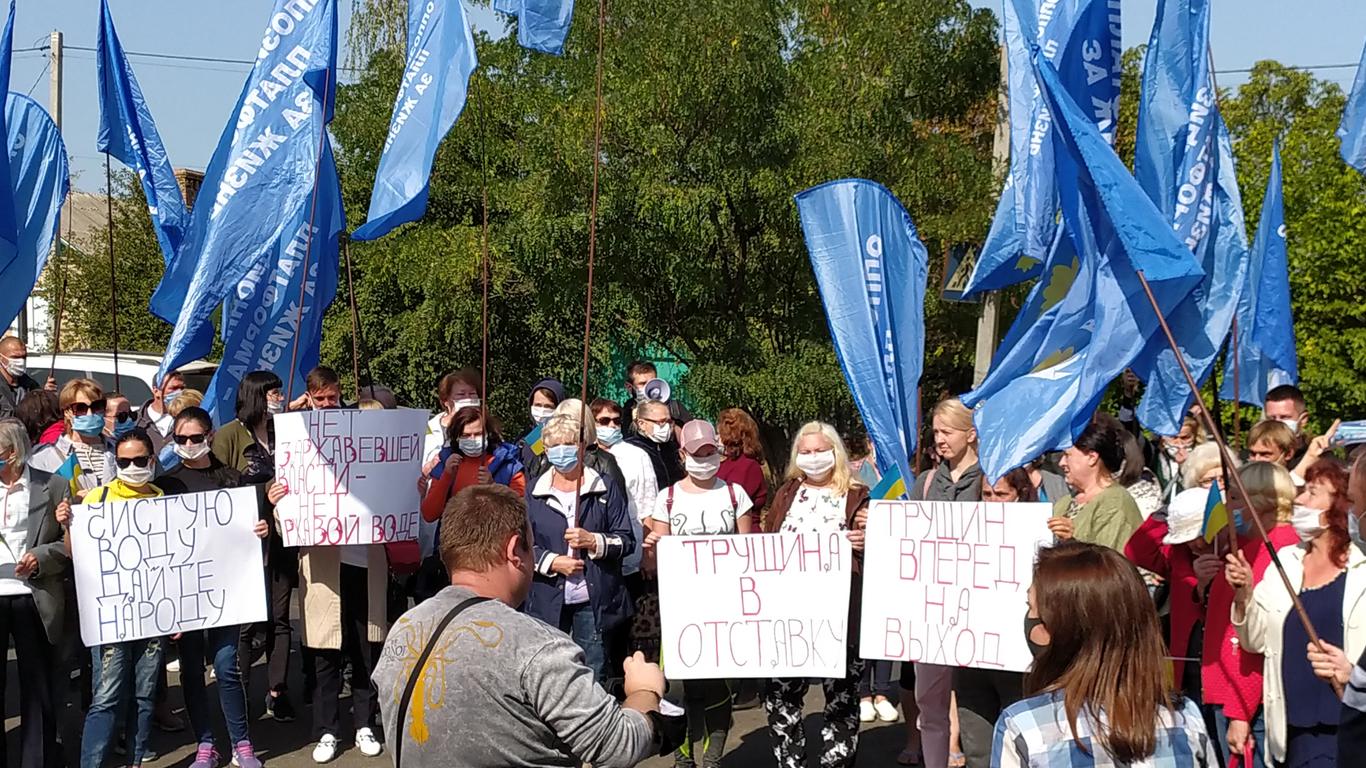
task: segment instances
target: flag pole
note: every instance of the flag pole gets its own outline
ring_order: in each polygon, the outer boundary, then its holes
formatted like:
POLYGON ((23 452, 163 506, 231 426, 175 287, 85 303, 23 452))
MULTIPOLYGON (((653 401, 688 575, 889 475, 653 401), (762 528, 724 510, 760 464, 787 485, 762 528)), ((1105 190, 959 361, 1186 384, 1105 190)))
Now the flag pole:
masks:
POLYGON ((489 348, 489 285, 490 279, 488 161, 486 141, 487 127, 487 103, 489 88, 492 82, 486 73, 482 80, 479 93, 480 122, 481 186, 482 199, 481 214, 481 272, 482 298, 481 321, 482 325, 481 360, 481 387, 480 391, 481 417, 486 434, 488 434, 488 370, 489 348))
POLYGON ((58 236, 58 255, 55 261, 55 267, 60 274, 60 279, 56 314, 53 321, 53 336, 52 359, 47 379, 52 381, 54 377, 56 359, 60 350, 60 337, 62 316, 64 312, 67 280, 67 272, 62 268, 63 264, 62 254, 63 248, 59 231, 58 236))
MULTIPOLYGON (((346 263, 349 298, 352 328, 353 375, 357 402, 362 398, 361 391, 359 337, 359 320, 352 273, 352 264, 349 254, 349 239, 343 232, 342 249, 346 263)), ((373 380, 370 384, 373 388, 373 380)))
POLYGON ((119 343, 117 305, 117 288, 116 265, 114 242, 114 225, 112 211, 112 175, 110 155, 106 151, 105 156, 106 186, 107 238, 110 275, 111 298, 110 305, 112 329, 112 347, 114 374, 114 389, 117 391, 121 389, 119 366, 119 343))
MULTIPOLYGON (((1183 375, 1195 396, 1197 411, 1220 450, 1221 463, 1233 467, 1234 458, 1207 406, 1200 395, 1199 389, 1147 279, 1141 270, 1136 270, 1136 275, 1153 310, 1183 375)), ((1252 509, 1249 515, 1270 555, 1273 564, 1292 601, 1293 606, 1312 643, 1322 651, 1324 646, 1280 560, 1278 555, 1258 514, 1252 509)), ((1228 475, 1243 500, 1250 498, 1238 473, 1230 471, 1228 475)), ((1342 686, 1334 680, 1331 684, 1340 699, 1342 695, 1342 686)))
MULTIPOLYGON (((603 95, 604 44, 606 20, 606 0, 598 0, 597 47, 595 65, 595 94, 593 123, 594 135, 592 161, 592 180, 588 218, 587 279, 581 388, 582 411, 579 415, 581 421, 578 445, 580 466, 585 462, 587 425, 583 420, 590 417, 587 406, 588 379, 591 345, 591 325, 599 186, 599 178, 604 110, 603 95)), ((580 471, 575 494, 575 526, 579 518, 583 477, 580 471)))
POLYGON ((1232 321, 1230 343, 1230 355, 1232 359, 1233 391, 1233 413, 1234 439, 1235 443, 1241 442, 1240 408, 1241 404, 1240 397, 1241 392, 1240 385, 1240 364, 1238 351, 1239 341, 1239 327, 1236 315, 1232 321))
POLYGON ((326 137, 326 120, 332 86, 331 82, 332 68, 324 69, 324 90, 321 102, 322 112, 320 123, 319 146, 315 161, 314 178, 314 187, 310 204, 309 224, 307 230, 305 251, 302 266, 298 307, 296 314, 295 330, 288 376, 286 403, 293 402, 293 386, 296 375, 301 334, 304 305, 308 283, 312 241, 315 227, 316 207, 319 190, 319 175, 326 137))

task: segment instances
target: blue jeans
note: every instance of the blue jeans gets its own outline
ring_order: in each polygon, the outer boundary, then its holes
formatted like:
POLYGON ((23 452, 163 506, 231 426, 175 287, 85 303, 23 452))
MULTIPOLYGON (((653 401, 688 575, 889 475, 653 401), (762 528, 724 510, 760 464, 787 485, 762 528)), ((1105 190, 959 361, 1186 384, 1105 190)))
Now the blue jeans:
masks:
POLYGON ((560 621, 560 629, 567 634, 584 651, 587 666, 592 670, 596 681, 601 684, 606 684, 606 656, 605 641, 599 630, 591 602, 563 606, 560 621))
POLYGON ((179 642, 181 663, 180 680, 192 730, 200 744, 214 742, 210 704, 204 681, 204 669, 206 661, 212 664, 216 675, 219 699, 232 746, 249 739, 245 692, 238 666, 237 649, 240 627, 230 626, 185 633, 179 642))
POLYGON ((164 657, 164 638, 147 639, 99 646, 91 650, 93 687, 91 704, 85 720, 81 748, 81 768, 100 768, 112 747, 117 727, 126 722, 123 708, 130 698, 135 701, 136 709, 132 733, 128 734, 129 765, 139 765, 146 750, 157 690, 158 673, 164 657))
MULTIPOLYGON (((1250 738, 1255 744, 1252 764, 1245 768, 1253 768, 1263 765, 1266 745, 1265 719, 1263 710, 1259 708, 1254 719, 1250 724, 1250 738)), ((1228 761, 1227 757, 1229 750, 1227 742, 1227 733, 1230 720, 1225 716, 1223 707, 1218 705, 1212 705, 1208 707, 1213 711, 1216 725, 1216 733, 1212 736, 1215 740, 1215 745, 1221 755, 1226 756, 1220 763, 1226 765, 1228 761)))

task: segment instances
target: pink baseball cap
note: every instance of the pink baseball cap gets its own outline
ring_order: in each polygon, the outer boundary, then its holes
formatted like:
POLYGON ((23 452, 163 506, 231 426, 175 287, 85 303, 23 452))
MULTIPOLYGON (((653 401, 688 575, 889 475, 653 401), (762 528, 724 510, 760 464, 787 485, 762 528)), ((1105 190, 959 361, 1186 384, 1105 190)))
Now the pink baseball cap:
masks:
POLYGON ((707 445, 713 445, 719 449, 721 445, 714 427, 710 422, 698 418, 685 424, 682 429, 681 447, 690 454, 695 453, 701 448, 707 445))

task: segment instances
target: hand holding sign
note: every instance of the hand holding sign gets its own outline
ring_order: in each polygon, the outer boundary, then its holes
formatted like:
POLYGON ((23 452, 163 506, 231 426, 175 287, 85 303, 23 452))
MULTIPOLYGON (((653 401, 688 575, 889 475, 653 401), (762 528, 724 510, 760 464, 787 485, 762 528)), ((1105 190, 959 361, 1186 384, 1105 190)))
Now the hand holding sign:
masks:
POLYGON ((72 508, 70 502, 64 499, 57 506, 54 513, 56 519, 59 524, 65 527, 70 525, 72 518, 72 508))

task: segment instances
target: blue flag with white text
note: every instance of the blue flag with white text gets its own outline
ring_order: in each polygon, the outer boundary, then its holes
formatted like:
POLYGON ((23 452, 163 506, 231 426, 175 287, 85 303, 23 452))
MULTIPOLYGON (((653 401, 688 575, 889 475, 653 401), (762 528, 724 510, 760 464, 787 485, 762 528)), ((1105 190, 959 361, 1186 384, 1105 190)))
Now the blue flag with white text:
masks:
POLYGON ((897 473, 903 478, 913 478, 910 462, 916 447, 916 396, 924 360, 924 300, 928 270, 928 254, 909 215, 891 192, 877 183, 860 179, 833 181, 804 191, 795 197, 805 238, 840 366, 874 445, 879 469, 884 476, 897 473))
POLYGON ((1289 282, 1286 231, 1284 220, 1280 153, 1278 141, 1273 148, 1273 159, 1243 292, 1237 310, 1239 331, 1225 368, 1220 394, 1222 398, 1263 407, 1266 392, 1281 384, 1298 384, 1297 356, 1289 282), (1238 371, 1235 377, 1232 358, 1236 354, 1238 371), (1233 388, 1236 377, 1238 381, 1237 391, 1233 388))
POLYGON ((238 282, 224 307, 222 329, 224 348, 222 360, 205 392, 205 406, 219 424, 234 418, 237 388, 245 374, 259 370, 271 370, 285 383, 286 391, 303 392, 305 374, 318 364, 324 314, 336 295, 338 285, 339 239, 345 227, 340 188, 330 142, 324 141, 324 154, 319 170, 317 209, 310 244, 309 209, 304 208, 286 230, 286 236, 238 282), (296 333, 299 337, 299 355, 293 372, 289 371, 296 333), (305 285, 303 263, 308 258, 308 277, 305 285))
POLYGON ((1092 120, 1067 93, 1054 67, 1036 54, 1035 70, 1054 121, 1055 169, 1064 222, 1079 255, 1078 272, 1067 294, 1004 354, 981 385, 962 399, 975 410, 981 466, 992 481, 1048 451, 1068 447, 1089 421, 1106 387, 1135 359, 1158 324, 1135 273, 1145 274, 1164 313, 1181 300, 1203 276, 1199 265, 1171 229, 1170 223, 1152 204, 1092 120))
POLYGON ((48 259, 56 233, 59 213, 69 190, 69 177, 67 153, 59 130, 47 112, 34 100, 22 94, 9 93, 6 104, 4 118, 8 136, 8 157, 18 225, 18 255, 0 274, 0 329, 8 328, 23 307, 48 259))
POLYGON ((119 41, 107 0, 101 0, 101 23, 98 36, 96 57, 101 117, 96 149, 106 152, 137 172, 165 263, 169 264, 183 238, 190 216, 172 166, 142 93, 119 41))
POLYGON ((455 123, 467 102, 468 82, 477 65, 474 42, 461 0, 437 0, 409 3, 409 33, 407 61, 373 187, 368 219, 351 237, 361 242, 380 238, 398 225, 420 219, 427 205, 432 161, 443 138, 455 123))
POLYGON ((517 32, 519 44, 526 48, 560 56, 567 37, 573 13, 573 0, 494 0, 493 7, 498 12, 516 16, 518 20, 517 32))
MULTIPOLYGON (((12 262, 21 256, 19 226, 16 216, 16 201, 13 189, 7 185, 0 185, 0 273, 4 272, 12 262)), ((7 19, 0 40, 0 93, 8 94, 10 81, 15 3, 11 0, 7 19)), ((11 179, 9 152, 0 152, 0 179, 11 179)), ((9 136, 4 125, 0 123, 0 136, 9 136)))
POLYGON ((310 210, 322 148, 322 137, 334 104, 337 27, 336 0, 276 0, 254 65, 208 167, 185 240, 168 266, 150 302, 153 313, 175 324, 157 379, 184 363, 207 354, 212 346, 212 313, 256 264, 288 237, 287 230, 305 210, 310 210))
POLYGON ((1336 132, 1341 144, 1340 152, 1345 162, 1360 171, 1366 174, 1366 46, 1362 54, 1340 124, 1336 132))
POLYGON ((1011 139, 1010 167, 992 224, 963 295, 967 296, 1012 285, 1038 276, 1055 239, 1059 201, 1054 175, 1054 146, 1050 136, 1054 120, 1034 83, 1030 52, 1032 41, 1038 38, 1045 58, 1054 64, 1069 95, 1084 108, 1101 133, 1112 142, 1118 110, 1122 56, 1119 5, 1112 0, 1061 0, 1055 2, 1015 4, 1007 0, 1003 14, 1007 57, 1011 139))
MULTIPOLYGON (((1202 266, 1205 276, 1200 285, 1166 315, 1179 349, 1197 384, 1207 379, 1230 328, 1247 269, 1248 247, 1230 137, 1219 113, 1208 49, 1209 6, 1207 0, 1161 0, 1145 59, 1134 166, 1134 176, 1202 266)), ((1194 397, 1165 334, 1155 334, 1133 365, 1135 373, 1148 383, 1136 414, 1141 424, 1161 436, 1177 435, 1194 397)))

